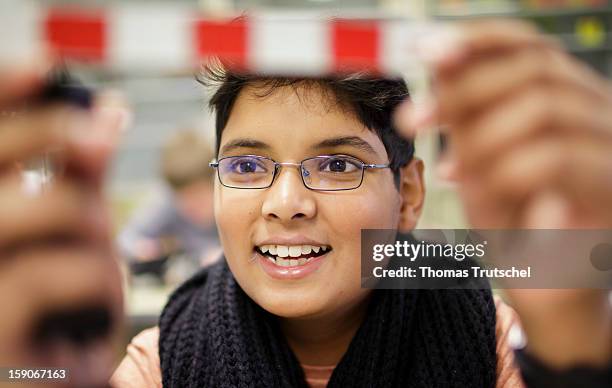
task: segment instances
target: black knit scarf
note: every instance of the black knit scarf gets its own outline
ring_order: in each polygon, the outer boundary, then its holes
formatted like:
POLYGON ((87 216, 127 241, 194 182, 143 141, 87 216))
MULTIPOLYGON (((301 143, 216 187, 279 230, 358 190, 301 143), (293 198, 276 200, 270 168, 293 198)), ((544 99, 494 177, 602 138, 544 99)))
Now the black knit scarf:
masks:
MULTIPOLYGON (((474 388, 494 387, 496 378, 495 307, 490 290, 375 290, 365 320, 353 339, 346 353, 335 369, 329 382, 329 387, 416 387, 439 388, 451 387, 474 388)), ((175 291, 161 315, 159 349, 164 387, 307 387, 303 371, 281 332, 276 319, 248 297, 236 282, 226 263, 222 262, 200 272, 175 291)))

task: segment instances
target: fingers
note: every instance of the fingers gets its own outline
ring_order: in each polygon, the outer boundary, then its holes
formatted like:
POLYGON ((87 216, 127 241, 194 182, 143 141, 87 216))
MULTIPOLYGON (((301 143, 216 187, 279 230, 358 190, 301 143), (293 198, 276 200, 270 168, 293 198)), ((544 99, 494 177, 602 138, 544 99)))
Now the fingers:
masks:
POLYGON ((436 124, 446 129, 453 154, 449 164, 457 178, 470 220, 479 226, 487 227, 537 225, 538 220, 561 225, 565 213, 573 213, 568 219, 588 225, 612 216, 606 199, 612 194, 610 155, 612 151, 612 103, 610 84, 584 65, 563 52, 557 43, 539 35, 533 27, 522 22, 506 21, 480 21, 461 26, 452 51, 431 62, 434 74, 433 93, 435 100, 420 108, 412 103, 401 104, 396 114, 396 127, 409 135, 436 124))
MULTIPOLYGON (((72 354, 77 357, 92 356, 92 346, 102 340, 110 352, 115 343, 108 342, 108 336, 114 332, 121 321, 122 309, 122 299, 119 270, 115 262, 99 250, 88 247, 53 247, 31 246, 17 253, 13 260, 0 262, 0 303, 7 319, 0 320, 0 356, 4 361, 27 365, 66 365, 83 372, 83 365, 77 362, 68 362, 66 356, 72 354), (45 330, 44 324, 48 317, 56 316, 69 312, 74 324, 67 326, 65 332, 45 330), (108 313, 109 321, 99 315, 103 312, 108 313), (91 326, 93 310, 97 321, 91 326)), ((97 353, 97 369, 107 368, 110 372, 111 365, 105 365, 104 359, 97 353)))
POLYGON ((110 371, 112 364, 112 345, 107 340, 117 327, 122 313, 121 279, 112 249, 109 220, 101 188, 106 163, 116 141, 117 113, 99 110, 98 100, 91 111, 80 110, 61 104, 40 106, 36 101, 49 69, 42 61, 34 61, 37 65, 15 71, 0 68, 0 219, 0 304, 5 310, 7 319, 0 320, 0 355, 14 360, 22 360, 24 365, 63 364, 87 376, 88 369, 110 371), (44 158, 56 166, 52 184, 46 187, 40 196, 23 189, 27 176, 16 167, 44 158), (74 324, 58 330, 57 319, 68 319, 74 324), (96 359, 95 368, 91 368, 91 359, 96 359))
POLYGON ((495 105, 512 96, 535 87, 572 90, 579 92, 586 99, 598 99, 607 98, 607 92, 601 88, 601 81, 575 61, 568 58, 566 54, 558 51, 526 49, 502 55, 497 55, 472 61, 469 67, 449 75, 440 80, 436 92, 440 114, 443 121, 455 125, 495 105))
POLYGON ((95 246, 103 249, 108 241, 108 222, 99 198, 77 184, 64 180, 58 180, 41 196, 25 196, 17 179, 5 179, 0 184, 0 252, 0 258, 12 256, 26 246, 49 245, 63 244, 68 245, 84 245, 95 246))
MULTIPOLYGON (((75 249, 58 248, 54 249, 46 249, 42 252, 37 248, 32 248, 20 252, 14 263, 4 264, 4 269, 1 274, 2 282, 1 288, 7 291, 12 288, 21 289, 23 299, 36 304, 34 310, 41 310, 48 306, 77 305, 81 302, 104 301, 113 298, 111 306, 120 300, 120 291, 118 286, 119 274, 114 262, 99 251, 82 247, 75 249)), ((113 311, 118 307, 113 306, 113 311)))
POLYGON ((52 149, 67 149, 69 138, 67 124, 72 119, 70 109, 60 107, 54 107, 8 119, 0 120, 0 162, 0 168, 6 168, 17 161, 24 161, 36 156, 40 156, 52 149))
MULTIPOLYGON (((433 74, 433 83, 434 99, 418 104, 408 101, 402 104, 397 108, 394 119, 395 126, 404 136, 412 137, 419 131, 435 125, 454 124, 461 116, 472 112, 477 109, 483 109, 491 103, 525 85, 529 85, 535 81, 540 82, 548 77, 547 67, 553 62, 550 57, 554 55, 561 56, 558 44, 539 34, 532 25, 521 21, 499 20, 489 20, 467 23, 450 29, 453 33, 440 34, 443 38, 431 37, 419 51, 438 53, 430 58, 426 55, 421 55, 430 65, 433 74)), ((558 73, 563 75, 572 73, 577 65, 569 66, 565 60, 556 60, 558 73)), ((583 77, 573 77, 577 83, 584 83, 583 77)))
POLYGON ((602 80, 592 71, 563 52, 560 46, 539 34, 531 24, 517 21, 491 20, 468 23, 456 29, 458 38, 453 40, 455 48, 447 55, 452 58, 447 61, 443 57, 433 63, 433 85, 435 100, 420 107, 406 104, 398 109, 398 127, 405 133, 411 134, 420 127, 430 125, 438 121, 446 125, 455 125, 467 116, 468 118, 505 98, 535 84, 546 86, 555 85, 573 88, 597 98, 609 99, 609 90, 602 86, 602 80), (458 61, 456 51, 462 52, 458 61), (452 61, 452 66, 446 63, 452 61))
POLYGON ((468 220, 474 227, 486 229, 493 229, 500 228, 510 229, 516 226, 520 218, 520 202, 506 197, 494 196, 487 189, 478 178, 469 175, 463 176, 457 188, 468 220))
POLYGON ((552 367, 560 369, 568 368, 572 365, 582 364, 587 365, 605 365, 609 360, 610 332, 609 309, 609 290, 577 289, 556 290, 532 289, 508 289, 504 292, 521 318, 521 325, 529 339, 530 352, 552 367))
POLYGON ((62 166, 67 174, 77 176, 90 184, 100 185, 109 156, 116 145, 117 138, 116 129, 120 112, 106 110, 98 111, 93 114, 70 107, 58 106, 52 106, 8 119, 0 120, 0 172, 10 170, 16 163, 24 162, 41 157, 51 151, 55 163, 62 166))
MULTIPOLYGON (((536 48, 552 48, 560 46, 557 42, 551 38, 540 35, 534 25, 525 21, 511 20, 489 19, 491 20, 481 20, 464 23, 453 29, 455 34, 441 34, 444 38, 443 46, 448 48, 442 55, 432 58, 424 58, 434 67, 437 72, 453 71, 464 65, 472 58, 476 56, 481 56, 487 53, 514 50, 527 47, 536 48)), ((431 45, 436 45, 435 38, 427 41, 431 45)))
POLYGON ((612 119, 612 114, 604 103, 577 96, 562 89, 553 90, 534 87, 503 103, 494 106, 473 121, 462 126, 462 130, 453 132, 452 136, 462 167, 475 170, 480 166, 484 166, 498 155, 502 154, 538 138, 546 136, 557 137, 561 136, 568 139, 589 136, 612 145, 612 131, 608 128, 612 119))
MULTIPOLYGON (((27 248, 44 246, 51 247, 56 246, 95 245, 109 252, 109 226, 103 213, 105 207, 101 200, 103 180, 106 164, 117 140, 120 112, 108 108, 109 98, 99 97, 91 111, 83 110, 62 104, 35 106, 16 115, 0 115, 0 258, 12 256, 27 248), (16 166, 24 166, 44 158, 54 165, 54 177, 50 188, 45 188, 44 196, 34 197, 24 189, 25 178, 16 166)), ((42 83, 48 69, 47 62, 39 61, 35 69, 26 68, 17 73, 6 69, 0 72, 0 79, 7 80, 12 79, 15 87, 0 90, 0 110, 3 106, 10 107, 16 97, 26 100, 36 97, 29 88, 37 82, 42 83)))
POLYGON ((408 138, 412 138, 425 129, 434 126, 438 120, 437 106, 435 102, 430 100, 419 103, 418 104, 410 100, 404 101, 396 107, 393 117, 393 121, 394 127, 399 133, 408 138))
MULTIPOLYGON (((598 182, 607 190, 612 189, 612 159, 609 154, 610 146, 590 139, 572 141, 543 139, 524 145, 494 162, 486 178, 491 186, 496 190, 515 196, 523 196, 531 192, 538 191, 550 186, 563 188, 564 192, 571 193, 581 199, 597 199, 599 193, 591 193, 590 188, 593 182, 598 182)), ((600 194, 608 197, 605 191, 600 194)))
POLYGON ((35 94, 43 86, 46 76, 53 66, 53 62, 48 55, 42 55, 38 58, 34 58, 26 63, 9 67, 4 66, 0 71, 0 84, 2 88, 0 92, 0 106, 6 106, 10 109, 12 104, 17 100, 21 100, 35 94))
MULTIPOLYGON (((509 209, 514 208, 517 212, 514 225, 530 225, 534 227, 574 227, 595 226, 594 220, 611 220, 612 212, 608 205, 609 196, 612 191, 612 162, 609 145, 588 139, 569 142, 564 139, 541 139, 525 144, 488 162, 488 167, 466 178, 466 185, 475 207, 480 208, 482 203, 492 202, 509 209), (564 220, 573 219, 574 225, 566 225, 564 220), (597 191, 592 190, 595 183, 597 191)), ((476 214, 480 210, 471 210, 476 214)))
POLYGON ((91 112, 84 111, 59 103, 54 106, 39 107, 36 103, 38 95, 57 61, 51 53, 44 52, 21 65, 0 65, 0 83, 3 87, 0 91, 0 171, 13 166, 15 162, 21 162, 41 156, 51 150, 69 172, 86 175, 95 180, 101 177, 108 158, 116 144, 120 127, 128 122, 120 117, 127 117, 126 103, 119 94, 104 93, 97 95, 91 112))
MULTIPOLYGON (((20 290, 20 297, 23 301, 23 305, 15 306, 11 310, 17 315, 29 315, 51 309, 60 309, 64 306, 78 306, 96 302, 107 304, 110 309, 119 313, 121 301, 118 270, 113 261, 106 257, 98 251, 86 248, 60 248, 50 249, 30 248, 19 253, 13 262, 3 263, 3 270, 0 274, 0 289, 3 290, 3 295, 14 294, 15 290, 20 290), (21 314, 17 314, 17 310, 21 310, 21 314)), ((26 323, 29 318, 21 321, 26 323)))

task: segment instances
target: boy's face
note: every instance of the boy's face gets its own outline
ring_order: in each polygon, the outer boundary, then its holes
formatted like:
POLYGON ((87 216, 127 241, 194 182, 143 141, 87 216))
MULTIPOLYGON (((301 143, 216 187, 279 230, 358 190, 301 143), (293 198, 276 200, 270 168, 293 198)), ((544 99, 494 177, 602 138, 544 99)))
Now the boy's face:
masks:
POLYGON ((206 227, 212 224, 214 216, 213 213, 212 200, 213 194, 211 177, 206 178, 197 180, 180 189, 175 191, 175 197, 177 201, 177 205, 182 215, 196 225, 206 227))
MULTIPOLYGON (((365 297, 369 291, 360 288, 360 229, 373 228, 398 228, 401 201, 390 169, 366 170, 362 185, 354 190, 334 192, 311 191, 304 186, 298 168, 284 166, 280 171, 271 187, 264 189, 238 189, 223 187, 216 178, 214 200, 216 221, 227 261, 238 283, 253 300, 269 312, 283 317, 304 318, 328 315, 350 308, 365 297), (280 266, 257 251, 263 245, 278 245, 292 247, 307 245, 328 248, 325 254, 313 258, 301 266, 280 266)), ((349 113, 334 105, 325 94, 316 89, 294 91, 290 86, 278 89, 266 97, 253 96, 256 89, 248 87, 242 91, 236 101, 221 139, 219 158, 242 155, 258 155, 268 157, 278 162, 291 162, 298 163, 307 158, 321 155, 342 154, 353 156, 367 163, 385 164, 389 162, 387 153, 381 140, 349 113), (343 145, 317 147, 322 141, 349 137, 362 141, 367 146, 343 145), (227 149, 227 145, 239 139, 257 142, 262 145, 227 149)))

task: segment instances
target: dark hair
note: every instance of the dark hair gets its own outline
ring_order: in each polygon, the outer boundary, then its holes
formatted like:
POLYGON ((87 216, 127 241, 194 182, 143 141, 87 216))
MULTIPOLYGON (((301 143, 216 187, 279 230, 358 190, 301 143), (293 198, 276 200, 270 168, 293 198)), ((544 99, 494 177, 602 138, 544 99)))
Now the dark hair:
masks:
POLYGON ((234 104, 241 90, 247 86, 257 86, 259 91, 258 96, 265 97, 281 87, 291 86, 295 89, 315 87, 324 93, 330 92, 333 101, 352 112, 364 126, 376 133, 383 143, 388 154, 391 167, 396 179, 396 186, 399 182, 399 169, 410 162, 414 153, 414 142, 398 135, 393 126, 392 114, 398 104, 410 96, 404 79, 388 79, 375 77, 364 73, 358 73, 340 77, 316 78, 273 77, 233 72, 218 64, 206 66, 197 79, 203 85, 217 87, 209 103, 210 108, 214 110, 216 117, 216 129, 215 156, 219 153, 221 135, 228 121, 234 104))

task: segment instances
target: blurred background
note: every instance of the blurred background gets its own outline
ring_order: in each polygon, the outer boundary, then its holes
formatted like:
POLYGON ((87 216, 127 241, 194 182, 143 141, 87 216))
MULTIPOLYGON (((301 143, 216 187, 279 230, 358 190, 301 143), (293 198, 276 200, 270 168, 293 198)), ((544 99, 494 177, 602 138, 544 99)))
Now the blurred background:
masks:
MULTIPOLYGON (((214 121, 207 107, 210 92, 197 83, 192 72, 163 74, 135 70, 118 72, 95 68, 74 67, 73 72, 85 84, 96 88, 120 91, 131 114, 126 119, 127 128, 108 177, 118 243, 126 264, 127 303, 130 331, 134 333, 145 327, 154 325, 169 292, 200 266, 211 262, 219 253, 210 211, 212 206, 205 182, 213 179, 195 167, 203 160, 183 160, 172 166, 168 159, 178 160, 174 155, 187 154, 186 149, 199 150, 197 154, 208 156, 213 143, 214 121), (206 238, 194 242, 199 229, 206 238), (190 219, 184 215, 191 212, 197 215, 190 219), (177 234, 186 234, 192 236, 184 239, 177 234), (182 176, 177 171, 190 171, 182 176)), ((523 18, 534 22, 545 32, 560 38, 571 52, 608 77, 612 72, 612 0, 440 0, 436 1, 414 0, 180 0, 157 2, 142 0, 102 0, 96 1, 54 0, 42 4, 69 6, 94 6, 125 5, 145 7, 186 7, 209 14, 236 14, 244 11, 291 10, 323 10, 336 15, 360 15, 368 17, 402 17, 450 21, 494 16, 523 18)), ((426 161, 428 197, 420 228, 460 228, 466 225, 453 185, 437 179, 434 167, 444 143, 435 134, 417 139, 417 155, 426 161)), ((413 91, 417 100, 425 93, 423 81, 413 80, 413 91)))

